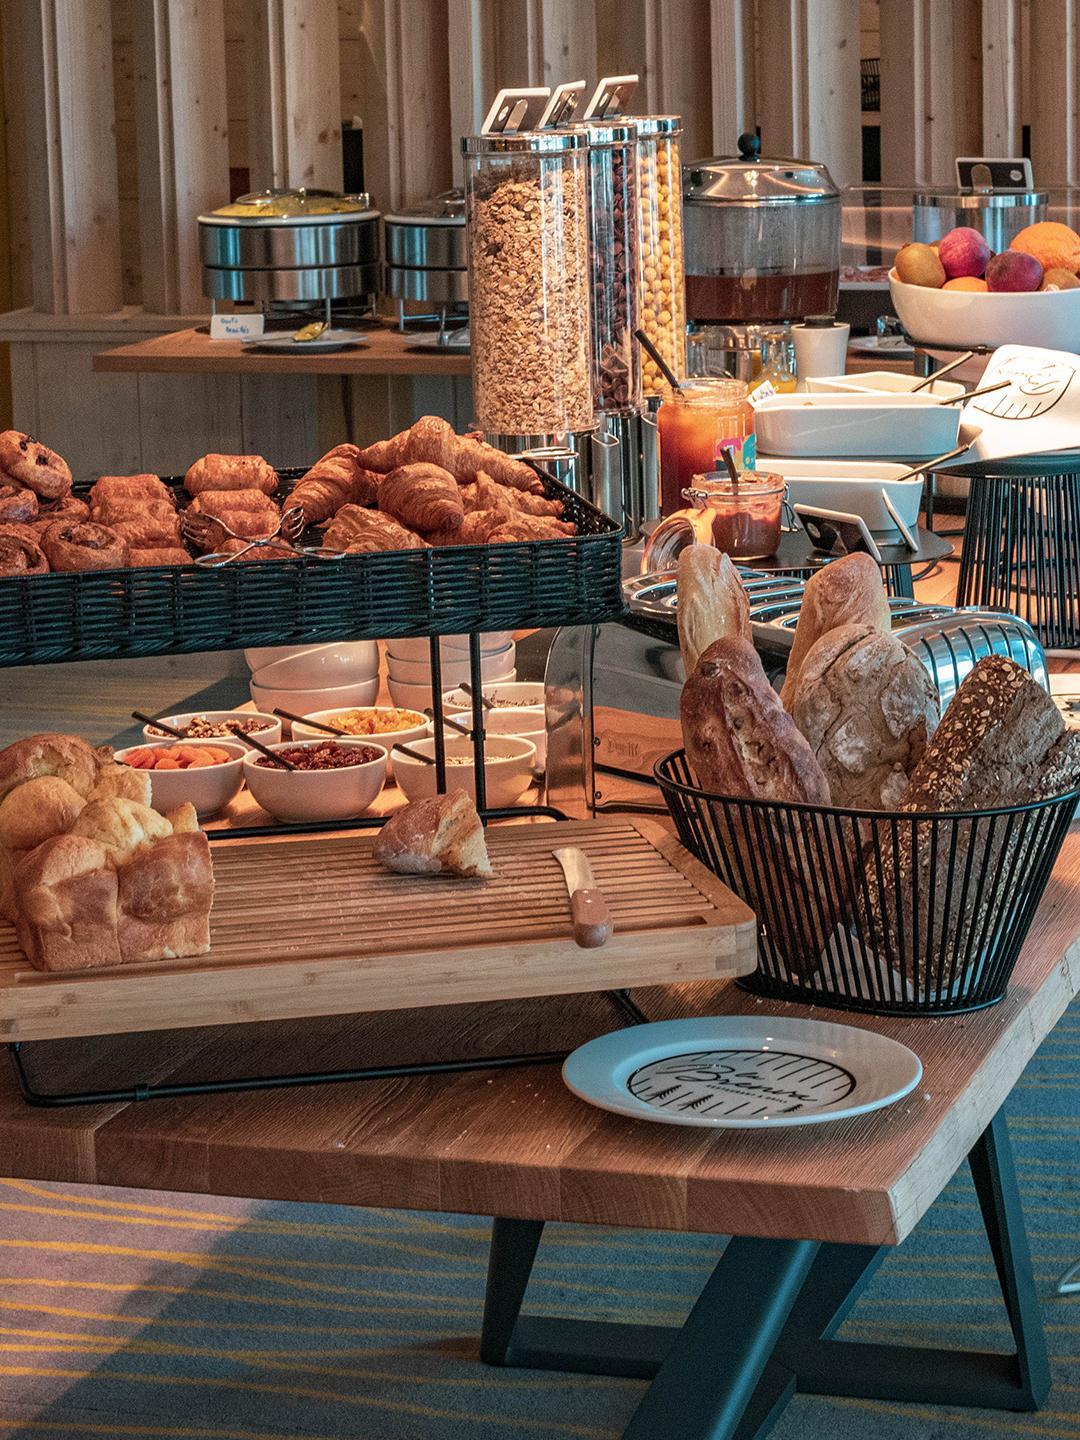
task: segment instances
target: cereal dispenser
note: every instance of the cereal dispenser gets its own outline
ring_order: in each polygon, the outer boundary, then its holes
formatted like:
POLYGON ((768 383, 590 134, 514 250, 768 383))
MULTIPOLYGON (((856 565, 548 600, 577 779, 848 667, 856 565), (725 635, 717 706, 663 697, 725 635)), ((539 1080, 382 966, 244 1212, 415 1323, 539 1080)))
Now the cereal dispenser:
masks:
MULTIPOLYGON (((637 128, 640 290, 640 325, 678 379, 686 376, 686 323, 680 147, 682 131, 680 116, 635 116, 634 123, 637 128)), ((667 386, 656 364, 646 353, 641 356, 644 396, 663 396, 667 386)))

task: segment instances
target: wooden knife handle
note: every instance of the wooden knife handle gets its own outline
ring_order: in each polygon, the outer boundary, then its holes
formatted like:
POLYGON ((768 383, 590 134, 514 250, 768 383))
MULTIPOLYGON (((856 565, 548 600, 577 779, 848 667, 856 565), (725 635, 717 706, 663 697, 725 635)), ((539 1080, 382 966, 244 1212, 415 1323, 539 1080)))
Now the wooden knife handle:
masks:
POLYGON ((574 892, 570 900, 574 939, 577 945, 583 948, 595 948, 605 943, 613 932, 613 918, 603 894, 598 889, 582 889, 574 892))

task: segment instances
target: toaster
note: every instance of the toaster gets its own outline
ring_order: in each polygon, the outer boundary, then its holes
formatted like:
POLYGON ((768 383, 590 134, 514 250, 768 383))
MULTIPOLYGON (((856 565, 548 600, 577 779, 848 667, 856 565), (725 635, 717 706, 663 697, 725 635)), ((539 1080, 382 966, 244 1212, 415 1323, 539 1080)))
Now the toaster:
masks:
MULTIPOLYGON (((653 763, 682 744, 679 716, 680 695, 685 676, 677 639, 675 571, 636 577, 623 582, 628 612, 618 621, 598 626, 565 628, 554 633, 547 659, 545 679, 548 733, 547 801, 569 814, 584 816, 609 808, 664 811, 652 781, 653 763)), ((1046 656, 1032 628, 1019 617, 999 611, 923 604, 909 598, 890 597, 894 632, 927 666, 944 709, 974 665, 990 653, 1010 657, 1049 690, 1046 656)), ((744 569, 739 571, 749 597, 753 639, 772 684, 780 688, 806 581, 744 569)))

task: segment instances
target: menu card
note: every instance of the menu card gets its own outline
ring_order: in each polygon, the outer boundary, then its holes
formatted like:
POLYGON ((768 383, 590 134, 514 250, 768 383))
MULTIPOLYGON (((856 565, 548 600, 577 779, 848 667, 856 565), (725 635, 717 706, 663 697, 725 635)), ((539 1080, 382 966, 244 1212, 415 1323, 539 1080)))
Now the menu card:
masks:
POLYGON ((1080 450, 1080 355, 1035 347, 1006 345, 992 353, 978 389, 1004 379, 1012 381, 1009 387, 970 401, 962 410, 961 435, 972 434, 973 438, 968 452, 954 463, 959 466, 984 461, 1080 450))

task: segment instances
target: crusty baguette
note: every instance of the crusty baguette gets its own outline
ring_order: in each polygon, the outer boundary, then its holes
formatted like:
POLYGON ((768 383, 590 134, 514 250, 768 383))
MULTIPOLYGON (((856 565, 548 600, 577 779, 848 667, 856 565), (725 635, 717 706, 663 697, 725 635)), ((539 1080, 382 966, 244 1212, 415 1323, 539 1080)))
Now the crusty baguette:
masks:
POLYGON ((784 709, 767 678, 757 652, 747 640, 726 636, 707 647, 681 693, 681 721, 686 752, 703 788, 719 795, 798 803, 827 804, 830 798, 826 778, 810 747, 784 709))
POLYGON ((938 692, 925 667, 898 638, 864 625, 843 625, 824 634, 809 651, 799 673, 791 714, 822 766, 829 783, 832 805, 855 809, 895 809, 937 725, 939 716, 938 692))
POLYGON ((714 641, 728 636, 751 642, 750 613, 748 597, 730 557, 712 546, 696 544, 685 548, 679 554, 677 580, 677 619, 679 642, 687 678, 693 674, 700 656, 714 641))
POLYGON ((791 712, 799 673, 811 648, 821 636, 844 624, 862 624, 887 634, 891 629, 891 613, 879 567, 868 554, 855 553, 830 562, 812 576, 806 583, 781 696, 785 709, 791 712))

